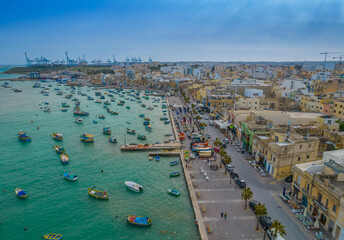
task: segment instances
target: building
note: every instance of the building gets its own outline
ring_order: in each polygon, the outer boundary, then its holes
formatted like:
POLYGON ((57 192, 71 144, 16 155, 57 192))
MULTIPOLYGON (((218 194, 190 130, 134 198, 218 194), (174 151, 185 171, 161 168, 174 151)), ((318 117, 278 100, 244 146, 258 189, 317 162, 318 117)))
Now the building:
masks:
POLYGON ((244 96, 250 98, 260 97, 264 97, 263 90, 259 89, 245 89, 244 96))
POLYGON ((237 110, 252 110, 256 111, 260 110, 260 99, 258 98, 245 98, 241 97, 235 104, 236 105, 235 108, 237 110))
POLYGON ((344 239, 344 169, 344 150, 338 150, 336 151, 324 152, 322 160, 308 163, 298 164, 295 166, 295 170, 292 187, 292 196, 298 200, 307 210, 310 215, 317 218, 322 226, 326 228, 332 235, 336 239, 344 239))

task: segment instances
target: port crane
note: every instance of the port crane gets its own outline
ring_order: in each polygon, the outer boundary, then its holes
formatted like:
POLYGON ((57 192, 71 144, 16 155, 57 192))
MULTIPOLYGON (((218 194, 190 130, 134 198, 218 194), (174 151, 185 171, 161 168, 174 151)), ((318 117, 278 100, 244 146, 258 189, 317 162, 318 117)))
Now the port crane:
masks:
POLYGON ((340 57, 334 57, 331 59, 339 59, 339 63, 341 63, 343 56, 342 54, 340 57))
POLYGON ((327 56, 329 56, 333 54, 343 54, 344 52, 323 52, 319 54, 324 55, 324 61, 326 64, 327 56))

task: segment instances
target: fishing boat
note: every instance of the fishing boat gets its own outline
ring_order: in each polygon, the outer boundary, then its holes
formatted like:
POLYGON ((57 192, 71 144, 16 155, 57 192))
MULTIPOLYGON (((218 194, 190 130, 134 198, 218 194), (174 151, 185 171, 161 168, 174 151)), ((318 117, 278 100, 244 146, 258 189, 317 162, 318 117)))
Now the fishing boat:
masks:
POLYGON ((129 215, 127 218, 127 222, 134 225, 139 226, 150 226, 152 224, 152 220, 150 218, 146 217, 137 216, 133 215, 129 215))
POLYGON ((165 134, 166 138, 167 137, 173 136, 173 134, 165 134))
POLYGON ((82 118, 78 117, 76 118, 75 118, 74 122, 80 124, 84 123, 83 122, 82 118))
POLYGON ((103 102, 99 100, 96 100, 95 103, 100 104, 103 102))
POLYGON ((165 113, 163 112, 167 112, 167 110, 163 110, 162 112, 165 113))
POLYGON ((67 172, 63 174, 66 179, 70 181, 76 181, 78 179, 77 175, 76 175, 72 173, 67 172))
POLYGON ((93 120, 93 124, 94 122, 95 124, 99 122, 97 120, 93 120))
POLYGON ((87 100, 94 100, 94 98, 90 96, 89 97, 88 95, 87 100))
POLYGON ((139 117, 143 118, 145 115, 146 114, 139 114, 139 117))
POLYGON ((98 117, 100 119, 105 119, 105 116, 101 114, 99 114, 98 117))
POLYGON ((154 110, 154 108, 150 106, 146 109, 150 110, 154 110))
POLYGON ((166 117, 161 117, 160 120, 165 121, 169 119, 166 117))
POLYGON ((59 133, 53 133, 52 136, 52 138, 58 141, 62 141, 63 139, 63 135, 59 133))
POLYGON ((176 190, 172 189, 169 189, 167 190, 168 192, 169 193, 176 196, 180 196, 180 192, 176 190))
POLYGON ((125 184, 128 188, 129 189, 135 192, 139 192, 143 191, 143 187, 140 185, 134 182, 130 181, 125 181, 125 184))
POLYGON ((71 107, 65 102, 62 102, 62 107, 66 107, 65 108, 71 107))
POLYGON ((105 99, 105 96, 100 96, 100 99, 105 99))
POLYGON ((97 199, 108 199, 110 198, 106 191, 100 191, 92 188, 88 188, 88 191, 89 195, 97 199))
POLYGON ((160 161, 161 157, 160 159, 160 156, 156 156, 155 160, 156 158, 156 161, 160 161))
POLYGON ((50 234, 46 234, 42 237, 45 239, 54 240, 58 240, 62 239, 62 235, 60 234, 48 233, 50 234))
POLYGON ((109 138, 109 142, 113 143, 117 143, 117 139, 114 137, 109 137, 108 140, 109 138))
POLYGON ((87 112, 81 111, 81 109, 79 108, 74 108, 74 112, 73 110, 74 115, 84 116, 88 116, 90 114, 87 112))
POLYGON ((64 148, 57 145, 56 144, 53 148, 55 149, 57 153, 63 153, 64 152, 64 148))
POLYGON ((16 195, 20 198, 24 198, 23 199, 27 198, 27 193, 21 189, 20 188, 16 188, 15 191, 16 195))
POLYGON ((146 125, 144 126, 150 125, 150 122, 149 121, 145 121, 144 120, 143 125, 146 125))
POLYGON ((119 115, 119 112, 111 112, 112 115, 119 115))
POLYGON ((146 126, 146 130, 151 131, 152 130, 152 126, 151 125, 147 125, 149 126, 146 126))
POLYGON ((104 104, 104 106, 110 105, 112 104, 108 101, 106 101, 102 104, 104 104))
POLYGON ((146 107, 146 105, 144 104, 139 105, 142 107, 146 107))
POLYGON ((44 107, 43 111, 44 109, 44 112, 51 112, 51 109, 48 107, 44 107))
POLYGON ((88 134, 83 134, 80 136, 80 140, 83 142, 88 143, 93 143, 94 141, 93 136, 94 138, 94 135, 88 134))
POLYGON ((169 174, 171 178, 172 177, 175 177, 180 176, 180 172, 178 170, 177 172, 173 172, 169 174))
POLYGON ((107 135, 111 135, 111 131, 109 127, 104 127, 103 129, 103 133, 107 135))
POLYGON ((170 161, 170 166, 174 166, 179 164, 179 161, 172 161, 171 163, 170 161))
POLYGON ((150 161, 153 160, 153 156, 149 156, 149 159, 150 161))
POLYGON ((126 109, 130 109, 130 106, 126 106, 126 109))
POLYGON ((31 141, 31 137, 27 136, 27 133, 25 132, 19 132, 17 135, 18 139, 21 141, 27 142, 31 141))
POLYGON ((60 156, 62 163, 66 164, 69 163, 69 157, 67 153, 63 152, 60 156))
POLYGON ((146 140, 146 136, 142 134, 138 134, 137 137, 138 139, 142 140, 146 140))
POLYGON ((62 112, 66 112, 69 111, 65 108, 62 108, 61 110, 62 112))
POLYGON ((136 133, 135 130, 128 128, 127 129, 127 133, 130 134, 135 134, 136 133))
POLYGON ((150 118, 146 117, 144 117, 145 122, 146 121, 150 121, 150 118))
POLYGON ((152 106, 157 107, 159 106, 156 104, 152 106))
POLYGON ((164 121, 165 124, 170 124, 170 121, 164 121))

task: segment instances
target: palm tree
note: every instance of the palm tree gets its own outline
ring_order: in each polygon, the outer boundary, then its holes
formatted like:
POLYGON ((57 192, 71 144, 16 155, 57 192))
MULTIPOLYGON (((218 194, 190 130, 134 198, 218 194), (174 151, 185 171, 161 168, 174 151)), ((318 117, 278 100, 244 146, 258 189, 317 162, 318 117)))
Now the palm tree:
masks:
POLYGON ((253 193, 250 189, 249 187, 245 187, 243 190, 241 197, 245 200, 245 209, 247 209, 247 201, 251 199, 252 199, 253 195, 253 193))
POLYGON ((220 152, 219 153, 221 157, 221 163, 223 159, 223 156, 224 158, 227 154, 227 153, 224 148, 220 148, 220 152))
MULTIPOLYGON (((214 144, 215 147, 219 147, 222 146, 222 145, 221 141, 217 138, 216 137, 214 144)), ((217 156, 219 153, 216 153, 217 156)))
POLYGON ((255 214, 257 217, 257 225, 256 230, 260 229, 259 228, 259 218, 260 216, 264 216, 267 215, 267 210, 265 206, 265 204, 261 204, 260 201, 255 207, 255 214))
POLYGON ((287 233, 286 234, 285 226, 282 225, 278 220, 274 220, 271 225, 271 231, 273 238, 273 240, 275 240, 278 235, 281 235, 282 237, 286 235, 287 233))
POLYGON ((231 155, 227 155, 223 157, 223 160, 224 164, 230 164, 232 161, 231 157, 229 156, 231 155))

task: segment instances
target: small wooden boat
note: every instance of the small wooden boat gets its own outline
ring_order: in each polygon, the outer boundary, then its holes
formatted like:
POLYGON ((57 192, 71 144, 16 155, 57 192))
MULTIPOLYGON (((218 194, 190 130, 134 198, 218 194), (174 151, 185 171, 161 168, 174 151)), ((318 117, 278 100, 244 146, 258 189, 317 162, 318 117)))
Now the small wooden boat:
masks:
POLYGON ((19 132, 17 136, 20 141, 28 142, 31 141, 31 137, 27 136, 27 133, 25 132, 19 132))
POLYGON ((160 120, 165 121, 169 119, 166 117, 161 117, 160 120))
POLYGON ((172 189, 169 189, 167 190, 168 192, 169 193, 176 196, 180 196, 180 192, 176 190, 172 189))
POLYGON ((149 121, 145 121, 144 120, 143 125, 146 125, 144 126, 150 125, 150 122, 149 121))
POLYGON ((143 118, 145 115, 146 114, 140 114, 139 117, 143 118))
POLYGON ((125 181, 125 184, 128 188, 129 189, 135 192, 139 192, 143 191, 143 187, 140 185, 134 182, 130 181, 125 181))
POLYGON ((93 120, 93 124, 94 122, 95 124, 99 122, 97 120, 93 120))
POLYGON ((180 176, 180 172, 178 171, 176 172, 170 173, 170 177, 175 177, 180 176))
POLYGON ((88 191, 89 195, 97 199, 108 199, 110 198, 106 191, 100 191, 92 188, 88 188, 88 191))
POLYGON ((127 133, 132 134, 136 134, 135 130, 128 128, 127 129, 127 133))
POLYGON ((45 239, 54 240, 58 240, 62 239, 62 235, 60 234, 48 233, 50 234, 46 234, 42 237, 45 239))
POLYGON ((149 159, 150 161, 153 160, 153 156, 149 156, 149 159))
POLYGON ((109 142, 113 143, 117 143, 117 139, 114 137, 110 137, 108 138, 109 142))
POLYGON ((166 121, 163 123, 167 124, 170 124, 170 121, 166 121))
POLYGON ((80 136, 80 140, 83 142, 88 143, 93 143, 94 141, 93 136, 95 135, 87 134, 83 134, 80 136))
POLYGON ((80 124, 84 123, 83 122, 82 118, 78 117, 76 118, 75 118, 74 122, 80 124))
POLYGON ((127 221, 131 224, 138 226, 150 226, 152 224, 152 220, 150 218, 146 217, 137 216, 133 215, 130 215, 127 217, 127 221))
POLYGON ((100 114, 99 116, 98 114, 98 118, 101 119, 105 119, 105 116, 100 114))
POLYGON ((64 152, 64 148, 57 145, 56 144, 53 148, 55 149, 57 153, 63 153, 64 152))
POLYGON ((146 130, 151 131, 152 130, 152 126, 151 125, 147 125, 146 128, 146 130))
POLYGON ((156 161, 160 161, 160 156, 156 156, 155 160, 156 158, 156 161))
POLYGON ((146 136, 141 134, 139 134, 138 133, 137 138, 141 140, 146 140, 146 136))
POLYGON ((103 133, 107 135, 111 135, 111 131, 110 128, 106 127, 103 128, 103 133))
POLYGON ((15 191, 16 195, 20 198, 27 198, 27 193, 21 189, 20 188, 16 188, 15 191))
POLYGON ((52 135, 53 139, 57 140, 58 141, 62 141, 63 139, 63 135, 59 133, 53 133, 52 135))
POLYGON ((144 117, 144 120, 149 121, 150 121, 150 118, 146 117, 144 117))
POLYGON ((60 156, 62 163, 66 164, 69 163, 69 157, 67 153, 63 152, 60 156))
POLYGON ((179 161, 172 161, 171 163, 170 161, 170 166, 174 166, 179 164, 179 161))
POLYGON ((76 175, 72 173, 67 172, 63 174, 66 179, 70 181, 76 181, 78 179, 77 175, 76 175))
POLYGON ((130 109, 130 106, 126 106, 126 109, 130 109))

